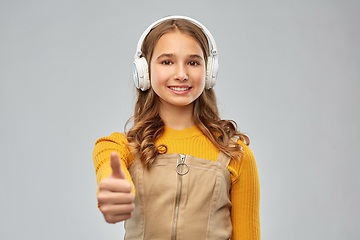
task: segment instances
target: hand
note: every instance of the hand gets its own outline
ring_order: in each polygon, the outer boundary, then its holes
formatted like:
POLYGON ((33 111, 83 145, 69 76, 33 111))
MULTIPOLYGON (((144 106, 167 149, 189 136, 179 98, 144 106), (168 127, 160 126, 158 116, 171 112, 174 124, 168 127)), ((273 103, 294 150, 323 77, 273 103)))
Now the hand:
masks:
POLYGON ((108 177, 103 179, 99 184, 99 190, 97 198, 99 203, 100 209, 107 223, 114 223, 118 222, 123 221, 131 217, 131 212, 135 209, 134 200, 134 195, 135 194, 131 193, 132 188, 132 184, 126 180, 125 174, 121 168, 119 155, 115 152, 112 152, 110 156, 111 162, 112 174, 108 177))

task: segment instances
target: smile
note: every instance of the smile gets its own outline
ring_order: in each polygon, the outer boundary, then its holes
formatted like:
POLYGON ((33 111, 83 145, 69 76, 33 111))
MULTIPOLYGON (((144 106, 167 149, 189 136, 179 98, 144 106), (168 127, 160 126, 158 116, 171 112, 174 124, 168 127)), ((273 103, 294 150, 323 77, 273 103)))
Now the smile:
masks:
POLYGON ((189 87, 168 87, 172 90, 177 91, 187 91, 191 88, 189 87))

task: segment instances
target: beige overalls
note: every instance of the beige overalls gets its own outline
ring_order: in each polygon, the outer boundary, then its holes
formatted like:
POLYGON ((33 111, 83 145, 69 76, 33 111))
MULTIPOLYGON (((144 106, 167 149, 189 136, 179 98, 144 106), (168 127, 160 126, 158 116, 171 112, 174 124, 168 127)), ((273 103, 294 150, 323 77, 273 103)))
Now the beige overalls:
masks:
POLYGON ((135 208, 130 219, 125 222, 125 239, 129 240, 134 239, 138 240, 143 239, 169 239, 173 240, 210 239, 222 240, 229 239, 232 233, 232 228, 230 216, 230 210, 231 206, 230 197, 231 176, 227 168, 230 158, 221 151, 216 162, 187 155, 179 154, 163 154, 158 156, 151 166, 150 170, 143 166, 140 160, 136 159, 129 169, 136 191, 135 204, 135 208))

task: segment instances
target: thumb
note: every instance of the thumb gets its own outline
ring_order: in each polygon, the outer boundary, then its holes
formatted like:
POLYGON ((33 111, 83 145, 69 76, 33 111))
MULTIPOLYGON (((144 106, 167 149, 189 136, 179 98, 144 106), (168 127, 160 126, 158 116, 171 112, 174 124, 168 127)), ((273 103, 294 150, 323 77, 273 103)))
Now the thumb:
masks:
POLYGON ((112 172, 111 176, 114 178, 119 179, 126 179, 125 175, 122 169, 121 170, 120 160, 119 156, 117 152, 112 152, 110 156, 112 172))

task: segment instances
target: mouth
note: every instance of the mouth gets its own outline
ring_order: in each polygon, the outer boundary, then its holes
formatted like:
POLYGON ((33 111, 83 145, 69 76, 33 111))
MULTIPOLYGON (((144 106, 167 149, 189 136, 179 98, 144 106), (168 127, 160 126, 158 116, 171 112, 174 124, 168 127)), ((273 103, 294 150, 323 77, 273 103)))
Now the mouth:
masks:
POLYGON ((191 87, 174 87, 170 86, 169 88, 174 91, 181 91, 179 92, 183 91, 187 91, 191 89, 191 87))

